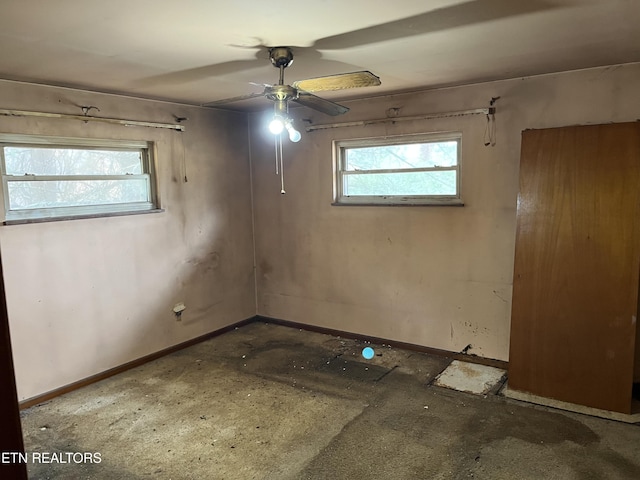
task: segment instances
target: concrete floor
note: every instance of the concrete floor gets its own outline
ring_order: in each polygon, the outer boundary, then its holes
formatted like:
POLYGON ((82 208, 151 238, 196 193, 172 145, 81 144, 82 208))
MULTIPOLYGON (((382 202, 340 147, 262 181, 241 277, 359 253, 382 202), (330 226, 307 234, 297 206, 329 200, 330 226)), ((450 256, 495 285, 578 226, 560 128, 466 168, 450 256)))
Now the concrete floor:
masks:
POLYGON ((640 479, 640 427, 523 403, 496 395, 479 396, 428 385, 431 380, 450 363, 448 359, 374 345, 377 354, 370 362, 360 356, 363 343, 264 323, 254 323, 22 412, 26 452, 100 452, 101 463, 29 463, 30 479, 72 479, 127 480, 148 479, 197 480, 270 479, 494 479, 640 479))

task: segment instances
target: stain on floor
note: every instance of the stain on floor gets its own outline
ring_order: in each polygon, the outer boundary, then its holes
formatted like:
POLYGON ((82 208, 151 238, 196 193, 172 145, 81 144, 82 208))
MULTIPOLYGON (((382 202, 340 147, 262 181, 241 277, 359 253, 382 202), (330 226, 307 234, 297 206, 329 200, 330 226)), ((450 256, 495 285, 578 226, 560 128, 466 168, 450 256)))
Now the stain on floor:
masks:
POLYGON ((30 479, 162 480, 245 479, 477 479, 640 479, 640 427, 523 403, 492 394, 483 397, 430 385, 451 360, 374 344, 376 357, 366 361, 360 354, 365 343, 271 324, 254 323, 21 412, 27 453, 99 452, 101 463, 28 463, 30 479))

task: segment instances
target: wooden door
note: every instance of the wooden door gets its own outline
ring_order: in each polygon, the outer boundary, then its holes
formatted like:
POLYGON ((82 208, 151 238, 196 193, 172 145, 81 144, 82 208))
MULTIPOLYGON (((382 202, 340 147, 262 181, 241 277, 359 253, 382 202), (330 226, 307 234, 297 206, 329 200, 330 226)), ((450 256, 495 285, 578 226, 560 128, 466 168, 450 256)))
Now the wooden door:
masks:
POLYGON ((522 141, 516 239, 508 387, 553 399, 630 414, 634 365, 640 260, 640 123, 627 123, 524 131, 522 141))

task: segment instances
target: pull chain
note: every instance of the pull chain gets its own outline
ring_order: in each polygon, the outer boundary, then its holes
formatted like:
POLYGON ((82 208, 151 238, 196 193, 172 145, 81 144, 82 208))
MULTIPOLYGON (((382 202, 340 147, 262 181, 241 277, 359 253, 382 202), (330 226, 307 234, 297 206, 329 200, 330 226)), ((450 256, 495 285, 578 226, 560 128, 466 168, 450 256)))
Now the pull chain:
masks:
POLYGON ((286 193, 284 185, 283 157, 282 137, 281 133, 275 136, 275 171, 276 175, 280 175, 281 183, 281 195, 286 193))
POLYGON ((275 174, 278 175, 279 173, 279 141, 278 143, 279 134, 278 136, 274 136, 275 154, 275 174))
POLYGON ((279 145, 280 168, 281 188, 281 194, 285 194, 286 192, 284 186, 284 179, 283 158, 282 137, 282 135, 278 135, 279 145))

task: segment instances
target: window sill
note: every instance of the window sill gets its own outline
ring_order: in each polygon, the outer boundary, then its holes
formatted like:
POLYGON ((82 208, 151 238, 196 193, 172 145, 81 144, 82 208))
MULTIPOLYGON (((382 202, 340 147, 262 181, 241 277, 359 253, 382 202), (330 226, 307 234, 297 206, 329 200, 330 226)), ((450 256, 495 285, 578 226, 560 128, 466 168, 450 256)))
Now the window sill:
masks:
POLYGON ((18 219, 6 220, 2 222, 2 225, 20 225, 36 223, 40 223, 72 220, 102 218, 107 217, 125 216, 146 214, 161 213, 166 210, 158 208, 157 209, 134 211, 113 212, 73 215, 64 216, 46 217, 23 219, 18 219))
POLYGON ((426 203, 428 202, 404 202, 400 203, 370 202, 362 201, 364 202, 334 202, 330 205, 340 207, 349 207, 353 206, 360 207, 463 207, 466 205, 461 201, 439 202, 426 203))

